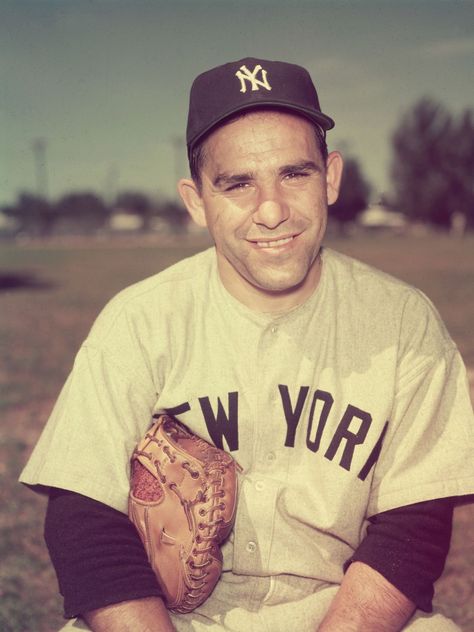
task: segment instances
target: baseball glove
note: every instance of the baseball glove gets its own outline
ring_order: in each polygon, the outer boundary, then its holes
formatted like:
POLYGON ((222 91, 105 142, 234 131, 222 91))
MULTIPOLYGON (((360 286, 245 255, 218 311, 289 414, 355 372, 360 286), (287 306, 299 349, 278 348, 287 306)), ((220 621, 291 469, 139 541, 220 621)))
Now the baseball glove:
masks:
POLYGON ((237 472, 240 468, 230 455, 192 434, 182 423, 167 415, 161 415, 136 448, 132 456, 131 485, 129 500, 129 517, 137 529, 164 594, 167 607, 175 612, 188 613, 205 601, 215 587, 222 571, 222 554, 219 546, 231 531, 235 517, 237 493, 237 472))

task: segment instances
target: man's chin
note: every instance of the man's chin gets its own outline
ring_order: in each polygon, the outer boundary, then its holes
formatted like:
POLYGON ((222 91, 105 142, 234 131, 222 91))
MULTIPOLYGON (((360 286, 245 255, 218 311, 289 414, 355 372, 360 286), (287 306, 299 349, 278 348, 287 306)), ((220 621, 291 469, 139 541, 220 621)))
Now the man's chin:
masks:
POLYGON ((314 289, 318 283, 319 277, 319 267, 316 262, 317 257, 311 266, 302 265, 288 270, 280 269, 253 269, 246 279, 259 290, 266 293, 288 295, 301 291, 306 285, 308 290, 314 289))
POLYGON ((258 289, 263 292, 271 294, 290 294, 295 291, 297 291, 304 285, 307 274, 298 274, 300 275, 284 276, 269 276, 271 275, 265 276, 259 275, 254 279, 252 284, 258 289))

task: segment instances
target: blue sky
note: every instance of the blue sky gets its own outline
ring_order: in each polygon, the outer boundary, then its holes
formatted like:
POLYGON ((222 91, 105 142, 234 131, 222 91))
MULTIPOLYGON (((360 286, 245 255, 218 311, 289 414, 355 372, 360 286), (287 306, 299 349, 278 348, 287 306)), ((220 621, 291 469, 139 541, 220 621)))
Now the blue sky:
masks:
POLYGON ((474 105, 474 2, 455 0, 338 1, 260 0, 247 1, 115 0, 0 0, 0 204, 12 202, 20 190, 37 190, 32 144, 36 138, 45 138, 49 196, 55 198, 68 191, 91 189, 105 195, 131 187, 166 196, 174 195, 177 172, 187 173, 184 146, 177 153, 174 141, 184 136, 189 86, 196 74, 221 63, 249 56, 290 61, 308 67, 317 87, 323 110, 335 119, 336 127, 328 136, 330 148, 341 148, 359 159, 366 175, 378 192, 389 189, 390 136, 402 113, 423 95, 430 95, 455 113, 474 105))

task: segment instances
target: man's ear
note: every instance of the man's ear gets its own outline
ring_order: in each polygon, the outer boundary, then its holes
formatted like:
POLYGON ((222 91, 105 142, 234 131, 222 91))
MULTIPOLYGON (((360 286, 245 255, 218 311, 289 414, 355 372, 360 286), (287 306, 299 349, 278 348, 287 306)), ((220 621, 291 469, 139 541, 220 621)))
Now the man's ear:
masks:
POLYGON ((199 227, 206 227, 207 225, 203 201, 199 189, 196 184, 192 179, 181 179, 178 183, 177 187, 181 198, 193 220, 199 227))
POLYGON ((341 183, 343 168, 343 160, 341 155, 338 151, 334 151, 329 154, 326 165, 327 198, 328 204, 330 205, 336 202, 338 197, 341 183))

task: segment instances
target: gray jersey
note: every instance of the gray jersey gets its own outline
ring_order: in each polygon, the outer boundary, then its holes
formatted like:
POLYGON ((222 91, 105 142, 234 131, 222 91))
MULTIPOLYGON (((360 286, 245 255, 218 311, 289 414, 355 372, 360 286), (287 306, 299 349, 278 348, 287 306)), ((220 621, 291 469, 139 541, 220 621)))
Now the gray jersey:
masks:
POLYGON ((364 537, 367 517, 382 511, 429 499, 474 493, 473 416, 462 359, 433 306, 421 292, 354 260, 324 248, 322 255, 322 276, 315 293, 303 304, 284 314, 261 314, 244 307, 226 291, 219 279, 214 250, 207 250, 123 291, 106 306, 78 354, 75 364, 42 436, 21 478, 22 482, 68 488, 126 512, 130 453, 151 423, 152 414, 163 410, 176 416, 198 434, 232 453, 243 469, 235 528, 224 548, 225 571, 266 581, 293 576, 312 583, 307 592, 342 580, 342 567, 364 537))

